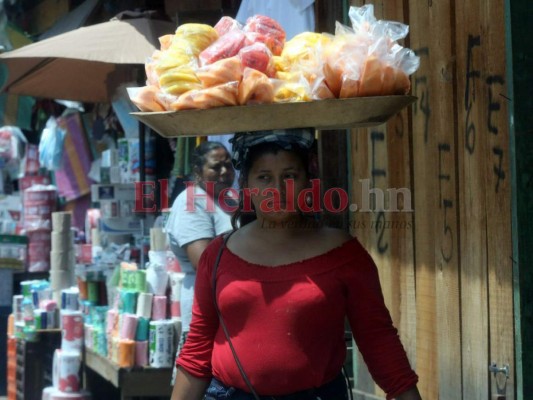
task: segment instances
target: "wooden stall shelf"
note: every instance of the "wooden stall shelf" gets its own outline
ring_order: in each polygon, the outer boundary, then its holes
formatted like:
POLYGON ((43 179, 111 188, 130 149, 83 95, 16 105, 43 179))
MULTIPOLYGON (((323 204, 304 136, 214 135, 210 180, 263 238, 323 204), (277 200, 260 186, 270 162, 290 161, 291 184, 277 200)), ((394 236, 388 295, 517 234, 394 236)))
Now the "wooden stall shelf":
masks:
MULTIPOLYGON (((84 354, 84 365, 112 384, 116 388, 120 390, 120 396, 121 400, 129 400, 135 397, 164 397, 168 398, 171 394, 172 387, 170 385, 172 372, 172 368, 152 368, 148 367, 144 368, 121 368, 104 357, 86 348, 84 354)), ((91 390, 91 386, 85 389, 91 390)))
POLYGON ((59 348, 61 344, 61 330, 49 330, 47 331, 38 331, 38 335, 39 340, 35 342, 30 342, 20 339, 16 339, 16 400, 40 400, 42 395, 42 390, 46 387, 52 385, 52 362, 55 349, 59 348))

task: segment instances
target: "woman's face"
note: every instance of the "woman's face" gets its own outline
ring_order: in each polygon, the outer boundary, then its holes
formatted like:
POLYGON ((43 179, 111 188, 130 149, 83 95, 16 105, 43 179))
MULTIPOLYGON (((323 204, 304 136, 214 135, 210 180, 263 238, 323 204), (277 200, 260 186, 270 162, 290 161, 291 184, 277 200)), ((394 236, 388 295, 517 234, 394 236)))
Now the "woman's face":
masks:
POLYGON ((298 196, 300 192, 308 186, 308 179, 306 171, 301 159, 298 155, 293 152, 281 150, 276 153, 266 153, 258 157, 249 170, 247 182, 246 186, 251 194, 251 200, 258 216, 270 221, 277 222, 286 220, 298 215, 298 196))
POLYGON ((233 183, 235 175, 230 155, 225 149, 221 148, 213 149, 205 155, 205 162, 203 165, 201 170, 196 173, 199 186, 206 190, 206 182, 215 182, 215 191, 214 195, 217 197, 222 190, 230 187, 233 183))

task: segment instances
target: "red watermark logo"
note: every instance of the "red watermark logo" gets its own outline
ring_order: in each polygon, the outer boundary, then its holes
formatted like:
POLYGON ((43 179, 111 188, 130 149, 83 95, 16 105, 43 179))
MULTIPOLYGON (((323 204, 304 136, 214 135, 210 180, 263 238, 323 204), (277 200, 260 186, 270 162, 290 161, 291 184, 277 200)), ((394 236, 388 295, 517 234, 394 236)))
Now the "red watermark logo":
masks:
MULTIPOLYGON (((242 212, 254 212, 252 199, 259 196, 263 198, 258 206, 263 213, 292 212, 300 211, 307 213, 317 213, 326 210, 330 212, 341 212, 348 206, 349 197, 345 190, 338 188, 328 189, 321 198, 321 185, 319 179, 312 179, 310 188, 302 189, 295 197, 295 189, 294 180, 289 179, 285 181, 285 188, 282 192, 276 188, 266 188, 261 191, 257 188, 242 188, 242 212), (336 205, 334 199, 335 193, 340 200, 340 205, 336 205)), ((195 212, 195 201, 200 198, 205 198, 207 212, 215 212, 215 199, 216 197, 219 206, 224 212, 233 213, 240 207, 234 201, 239 198, 239 190, 232 188, 223 189, 219 194, 215 196, 215 182, 205 182, 205 194, 195 193, 193 182, 187 182, 187 200, 186 211, 195 212)))
POLYGON ((169 207, 168 179, 161 179, 156 182, 154 181, 143 181, 135 182, 135 200, 134 213, 154 213, 158 211, 168 209, 169 207), (159 193, 159 207, 157 206, 156 193, 159 193))
MULTIPOLYGON (((354 212, 413 212, 411 204, 411 191, 407 188, 390 188, 385 190, 378 188, 372 188, 370 179, 359 179, 361 199, 361 205, 350 203, 350 196, 344 188, 329 188, 323 192, 320 179, 311 179, 311 186, 300 191, 296 197, 294 180, 286 179, 284 191, 273 187, 260 190, 256 188, 242 188, 242 203, 241 212, 254 212, 252 198, 260 196, 262 199, 258 206, 262 213, 292 212, 319 213, 326 211, 330 213, 341 213, 347 210, 354 212)), ((225 188, 216 194, 216 182, 208 181, 204 183, 205 191, 197 191, 195 182, 187 181, 186 186, 186 211, 195 212, 197 201, 205 201, 205 211, 210 212, 216 212, 216 203, 224 212, 233 213, 238 209, 239 190, 232 188, 225 188)), ((158 211, 156 199, 157 187, 156 182, 135 182, 135 212, 154 212, 158 211)), ((160 210, 169 208, 168 185, 168 179, 158 180, 159 186, 160 210)))

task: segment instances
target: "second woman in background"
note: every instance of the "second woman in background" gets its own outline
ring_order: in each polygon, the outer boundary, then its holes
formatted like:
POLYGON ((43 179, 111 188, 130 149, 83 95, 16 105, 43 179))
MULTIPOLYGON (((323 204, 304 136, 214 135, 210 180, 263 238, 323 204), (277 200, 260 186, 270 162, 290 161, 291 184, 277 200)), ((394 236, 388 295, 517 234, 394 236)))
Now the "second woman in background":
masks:
POLYGON ((202 253, 212 239, 221 234, 232 229, 231 222, 231 216, 218 203, 219 194, 224 190, 232 186, 235 174, 229 153, 222 143, 206 141, 196 147, 192 155, 192 172, 194 180, 194 185, 181 192, 173 203, 170 215, 165 228, 168 233, 171 249, 176 256, 185 275, 183 280, 180 301, 182 325, 182 334, 179 348, 181 348, 187 336, 192 315, 192 307, 197 264, 202 253))

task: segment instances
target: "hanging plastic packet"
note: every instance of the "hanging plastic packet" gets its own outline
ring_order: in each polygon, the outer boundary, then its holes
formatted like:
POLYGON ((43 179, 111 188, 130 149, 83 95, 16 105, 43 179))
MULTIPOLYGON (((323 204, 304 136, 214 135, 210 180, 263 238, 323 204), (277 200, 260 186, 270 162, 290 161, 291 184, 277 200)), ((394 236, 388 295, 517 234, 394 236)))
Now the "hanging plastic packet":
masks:
POLYGON ((0 168, 5 168, 13 179, 24 177, 24 164, 27 145, 28 145, 27 140, 22 132, 18 127, 10 126, 4 126, 0 128, 0 168))
POLYGON ((59 127, 55 118, 54 117, 50 117, 47 122, 45 127, 42 132, 39 147, 39 161, 41 166, 49 170, 54 171, 60 169, 62 164, 63 146, 66 133, 64 130, 59 127))

